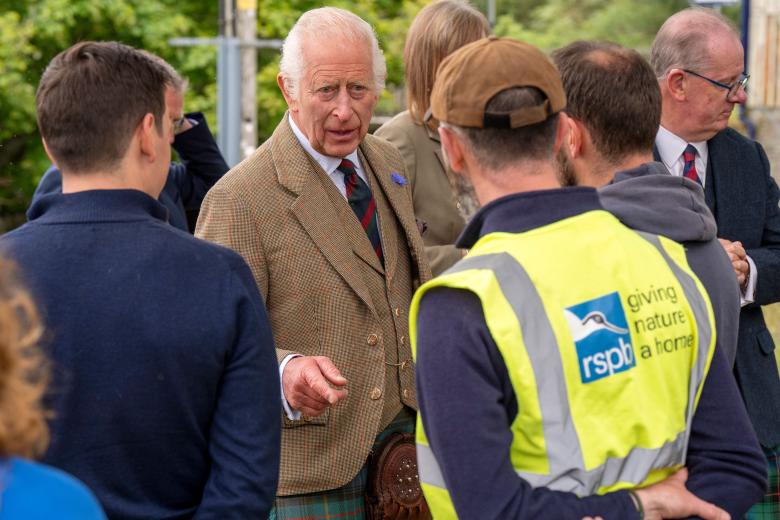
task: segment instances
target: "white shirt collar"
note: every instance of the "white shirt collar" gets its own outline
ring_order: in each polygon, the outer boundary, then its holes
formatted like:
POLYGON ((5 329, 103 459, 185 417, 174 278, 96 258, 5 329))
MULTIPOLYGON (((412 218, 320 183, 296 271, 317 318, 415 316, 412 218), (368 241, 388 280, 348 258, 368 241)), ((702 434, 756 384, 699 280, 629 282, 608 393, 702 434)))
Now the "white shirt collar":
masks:
MULTIPOLYGON (((329 176, 335 171, 341 162, 342 157, 332 157, 322 154, 314 149, 308 139, 299 128, 290 114, 288 120, 294 134, 304 149, 321 167, 329 176)), ((359 172, 360 166, 357 149, 345 157, 356 165, 359 172)))
POLYGON ((688 142, 662 126, 660 126, 656 137, 656 145, 662 161, 669 171, 679 175, 676 171, 682 169, 681 165, 683 164, 682 155, 688 143, 695 147, 698 153, 697 162, 705 167, 699 171, 700 178, 703 176, 701 172, 706 171, 706 167, 708 156, 708 147, 706 141, 694 142, 688 142))

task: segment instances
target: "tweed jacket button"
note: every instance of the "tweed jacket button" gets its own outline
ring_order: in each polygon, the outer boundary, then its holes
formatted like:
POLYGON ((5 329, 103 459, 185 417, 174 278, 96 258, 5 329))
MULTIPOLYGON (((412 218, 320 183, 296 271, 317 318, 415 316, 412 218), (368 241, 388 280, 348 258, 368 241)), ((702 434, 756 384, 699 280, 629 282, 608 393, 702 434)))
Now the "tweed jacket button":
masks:
POLYGON ((400 316, 400 310, 399 308, 395 308, 394 311, 395 316, 398 317, 400 316))
POLYGON ((403 389, 402 394, 404 399, 409 399, 411 395, 411 393, 409 389, 403 389))
POLYGON ((382 395, 382 391, 380 388, 376 387, 371 390, 369 397, 373 400, 378 400, 382 395))
POLYGON ((378 341, 378 335, 374 333, 372 333, 368 335, 367 340, 368 345, 373 346, 377 345, 378 341))
POLYGON ((399 337, 399 341, 400 345, 404 345, 405 343, 405 337, 406 336, 402 335, 399 337))
POLYGON ((409 365, 409 361, 403 361, 400 366, 401 370, 405 370, 409 365))

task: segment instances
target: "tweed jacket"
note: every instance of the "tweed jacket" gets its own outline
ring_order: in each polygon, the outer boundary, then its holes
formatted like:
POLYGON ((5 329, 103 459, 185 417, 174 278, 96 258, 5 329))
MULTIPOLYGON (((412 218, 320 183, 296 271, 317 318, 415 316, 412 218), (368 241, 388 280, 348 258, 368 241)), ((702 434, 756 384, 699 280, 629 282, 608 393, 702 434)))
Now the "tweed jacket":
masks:
MULTIPOLYGON (((727 127, 707 141, 709 154, 705 182, 705 199, 718 224, 718 236, 733 241, 741 241, 747 253, 755 263, 758 278, 755 293, 755 302, 742 308, 740 315, 735 375, 750 417, 760 442, 767 447, 780 446, 780 380, 774 353, 775 345, 765 322, 761 306, 780 302, 780 211, 778 207, 780 191, 770 172, 769 162, 762 146, 727 127)), ((657 148, 653 153, 658 157, 657 148)))
POLYGON ((417 409, 408 332, 408 311, 413 291, 430 276, 421 238, 414 217, 408 183, 403 183, 404 165, 397 151, 385 142, 368 134, 359 147, 359 155, 377 204, 384 257, 384 269, 348 203, 321 167, 306 153, 294 135, 286 115, 269 140, 217 183, 204 200, 195 234, 234 249, 245 258, 264 297, 276 342, 278 362, 291 353, 328 356, 347 379, 348 397, 318 417, 292 421, 283 416, 282 457, 278 495, 294 495, 338 488, 354 478, 366 461, 375 438, 403 405, 417 409))
POLYGON ((453 265, 462 258, 462 251, 453 245, 466 224, 458 209, 458 204, 453 195, 444 165, 438 132, 426 126, 415 123, 408 111, 404 111, 375 131, 375 135, 388 141, 398 148, 403 158, 412 189, 413 203, 416 217, 426 223, 427 229, 423 235, 425 249, 433 274, 438 275, 453 265))

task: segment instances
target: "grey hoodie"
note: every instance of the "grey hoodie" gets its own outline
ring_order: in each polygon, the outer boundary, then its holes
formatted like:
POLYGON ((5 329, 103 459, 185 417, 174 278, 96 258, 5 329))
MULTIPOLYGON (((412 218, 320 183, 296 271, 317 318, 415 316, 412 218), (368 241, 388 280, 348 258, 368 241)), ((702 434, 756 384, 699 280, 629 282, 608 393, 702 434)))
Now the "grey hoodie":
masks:
POLYGON ((685 178, 672 176, 661 162, 650 162, 633 169, 616 173, 612 182, 598 190, 602 205, 628 227, 637 230, 665 236, 684 245, 689 265, 707 290, 715 317, 718 343, 732 368, 736 357, 739 313, 740 309, 740 291, 732 265, 724 249, 717 240, 717 225, 705 202, 703 188, 698 184, 685 178))

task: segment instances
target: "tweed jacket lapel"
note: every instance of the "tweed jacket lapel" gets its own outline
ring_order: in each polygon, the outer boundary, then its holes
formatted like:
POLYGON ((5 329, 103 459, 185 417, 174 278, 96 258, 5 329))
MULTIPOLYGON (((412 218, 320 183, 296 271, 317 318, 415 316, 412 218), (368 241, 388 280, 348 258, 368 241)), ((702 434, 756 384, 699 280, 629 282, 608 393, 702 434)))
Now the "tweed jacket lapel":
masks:
MULTIPOLYGON (((325 172, 315 165, 315 169, 317 174, 324 186, 337 213, 339 220, 345 231, 345 235, 356 255, 380 273, 384 272, 380 261, 369 240, 365 230, 357 219, 354 212, 345 198, 338 190, 335 185, 325 172)), ((370 189, 374 189, 369 176, 369 185, 370 189)), ((382 227, 380 217, 379 227, 381 232, 382 227)), ((382 244, 385 244, 383 235, 381 235, 382 244)))
MULTIPOLYGON (((427 266, 427 259, 421 257, 423 253, 421 248, 415 247, 415 244, 421 244, 421 240, 413 212, 410 191, 405 184, 399 184, 398 179, 402 178, 399 172, 393 170, 384 156, 374 145, 372 141, 375 137, 368 135, 361 144, 359 148, 364 165, 369 165, 373 172, 374 176, 387 199, 400 224, 409 247, 409 251, 412 256, 415 267, 420 265, 427 266), (393 180, 393 174, 397 174, 397 180, 393 180)), ((390 281, 395 274, 397 259, 395 255, 396 247, 392 247, 393 252, 390 258, 385 258, 385 265, 386 275, 390 281)), ((416 276, 427 279, 426 273, 418 272, 416 276)), ((381 239, 385 239, 384 232, 381 239)))
MULTIPOLYGON (((377 202, 377 210, 379 218, 379 224, 384 260, 384 275, 392 277, 395 272, 397 261, 397 236, 390 232, 391 219, 394 219, 389 196, 384 185, 380 180, 382 174, 377 171, 359 148, 359 155, 362 165, 365 170, 370 181, 370 185, 374 198, 377 202), (388 202, 384 204, 380 203, 383 198, 388 202)), ((384 174, 386 177, 390 175, 385 168, 384 174)), ((374 253, 373 258, 377 258, 374 253)))
POLYGON ((320 251, 339 274, 369 308, 374 309, 368 289, 361 277, 360 270, 353 265, 355 261, 352 244, 344 232, 345 227, 334 204, 326 204, 330 199, 325 187, 316 173, 316 166, 301 146, 291 129, 286 115, 272 136, 271 152, 280 184, 298 196, 290 209, 320 251))

